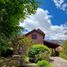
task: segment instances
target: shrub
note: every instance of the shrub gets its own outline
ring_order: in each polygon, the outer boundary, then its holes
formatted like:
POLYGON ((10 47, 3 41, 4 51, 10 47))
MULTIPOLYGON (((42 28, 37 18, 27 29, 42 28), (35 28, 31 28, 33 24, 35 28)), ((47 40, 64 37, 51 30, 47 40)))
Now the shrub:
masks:
POLYGON ((62 46, 63 46, 63 51, 60 52, 60 57, 61 57, 67 60, 67 40, 65 40, 62 46))
POLYGON ((48 61, 44 60, 40 61, 39 60, 36 66, 37 67, 50 67, 50 65, 48 61))
POLYGON ((22 47, 22 55, 24 55, 28 56, 28 51, 31 45, 33 45, 33 43, 31 39, 27 37, 24 36, 20 38, 19 41, 20 47, 22 47))
POLYGON ((6 55, 8 56, 12 56, 13 52, 13 50, 9 48, 9 49, 6 50, 6 55))
POLYGON ((3 57, 7 57, 12 56, 13 52, 13 50, 9 48, 6 50, 2 50, 1 55, 3 57))
POLYGON ((4 49, 1 51, 1 56, 4 57, 5 57, 6 53, 4 49))
POLYGON ((45 60, 49 58, 51 53, 48 47, 43 45, 44 44, 36 44, 32 46, 29 51, 28 55, 30 59, 30 62, 38 62, 36 61, 41 60, 45 59, 45 60))

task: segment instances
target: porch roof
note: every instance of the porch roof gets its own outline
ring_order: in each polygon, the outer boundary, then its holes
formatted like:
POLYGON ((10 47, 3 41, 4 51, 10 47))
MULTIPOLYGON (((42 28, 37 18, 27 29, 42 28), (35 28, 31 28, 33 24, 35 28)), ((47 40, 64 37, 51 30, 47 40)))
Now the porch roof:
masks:
POLYGON ((55 43, 47 41, 44 41, 44 45, 48 46, 47 47, 55 49, 56 48, 60 46, 60 44, 55 43))

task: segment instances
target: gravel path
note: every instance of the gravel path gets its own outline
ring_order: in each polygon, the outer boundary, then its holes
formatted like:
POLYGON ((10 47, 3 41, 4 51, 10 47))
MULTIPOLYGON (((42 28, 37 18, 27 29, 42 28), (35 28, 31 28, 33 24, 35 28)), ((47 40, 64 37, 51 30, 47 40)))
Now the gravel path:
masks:
POLYGON ((52 67, 67 67, 67 60, 64 59, 59 57, 51 57, 52 62, 50 63, 54 66, 52 67))

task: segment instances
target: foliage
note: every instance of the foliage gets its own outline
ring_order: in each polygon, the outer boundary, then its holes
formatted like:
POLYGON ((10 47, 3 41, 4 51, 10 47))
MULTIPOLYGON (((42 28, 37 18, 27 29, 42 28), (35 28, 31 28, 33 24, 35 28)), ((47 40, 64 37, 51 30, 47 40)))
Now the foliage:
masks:
POLYGON ((18 66, 17 62, 18 64, 18 60, 16 59, 10 58, 12 57, 6 58, 2 57, 1 59, 0 57, 0 67, 17 67, 18 66))
POLYGON ((23 50, 22 54, 27 56, 28 55, 28 51, 29 49, 33 44, 32 40, 24 36, 19 39, 19 44, 21 48, 22 46, 22 52, 23 50))
POLYGON ((49 48, 46 46, 42 44, 36 44, 34 45, 30 48, 30 49, 28 54, 30 58, 30 61, 33 62, 37 62, 39 60, 45 60, 43 59, 48 60, 49 58, 51 53, 49 48))
POLYGON ((8 56, 12 56, 13 54, 13 49, 8 48, 6 51, 6 55, 8 56))
POLYGON ((38 3, 34 0, 0 0, 0 47, 3 47, 1 48, 0 48, 0 52, 1 54, 1 50, 4 48, 5 48, 6 45, 6 49, 8 47, 9 43, 7 43, 11 41, 11 38, 12 40, 15 36, 15 34, 16 36, 18 32, 22 29, 24 28, 19 27, 19 21, 20 19, 24 20, 24 18, 28 15, 32 13, 34 13, 34 12, 36 9, 38 5, 38 3))
POLYGON ((16 30, 20 29, 18 27, 20 17, 21 18, 23 18, 27 15, 33 13, 35 9, 36 9, 38 4, 34 1, 36 0, 0 0, 0 35, 3 34, 8 37, 16 32, 18 31, 16 30))
POLYGON ((50 65, 48 61, 44 60, 40 61, 39 60, 36 66, 37 67, 50 67, 50 65))
POLYGON ((40 52, 39 54, 35 55, 36 60, 34 61, 37 62, 39 60, 45 60, 49 61, 50 54, 49 56, 48 51, 44 52, 40 52))
POLYGON ((12 42, 13 42, 13 46, 14 52, 17 51, 19 52, 19 55, 21 55, 21 60, 24 61, 25 61, 27 56, 28 56, 28 51, 31 46, 32 44, 33 46, 33 44, 32 40, 24 36, 19 36, 15 38, 12 42))
POLYGON ((26 62, 27 62, 29 61, 25 59, 28 57, 28 51, 31 45, 33 45, 33 44, 32 40, 24 36, 19 36, 17 40, 16 38, 17 41, 14 42, 14 47, 17 48, 18 48, 18 50, 20 57, 19 62, 19 66, 21 66, 26 62), (16 45, 16 46, 15 47, 15 45, 16 45))
POLYGON ((1 51, 5 50, 9 47, 8 40, 4 35, 4 39, 1 35, 0 37, 1 38, 0 41, 0 57, 1 55, 1 51))
POLYGON ((63 49, 65 49, 61 52, 60 53, 60 57, 65 58, 63 59, 67 59, 67 40, 65 40, 63 45, 63 49))
POLYGON ((1 56, 4 57, 8 57, 12 56, 13 52, 13 49, 8 48, 7 50, 2 50, 1 52, 1 56))

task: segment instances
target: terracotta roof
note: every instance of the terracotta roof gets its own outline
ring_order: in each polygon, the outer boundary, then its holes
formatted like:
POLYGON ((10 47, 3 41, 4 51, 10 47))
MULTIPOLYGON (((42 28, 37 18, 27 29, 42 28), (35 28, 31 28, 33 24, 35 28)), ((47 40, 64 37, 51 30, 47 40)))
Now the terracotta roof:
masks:
POLYGON ((37 29, 35 29, 26 34, 24 35, 26 36, 30 34, 35 31, 35 32, 39 33, 44 36, 45 35, 44 32, 39 29, 35 30, 37 29))

